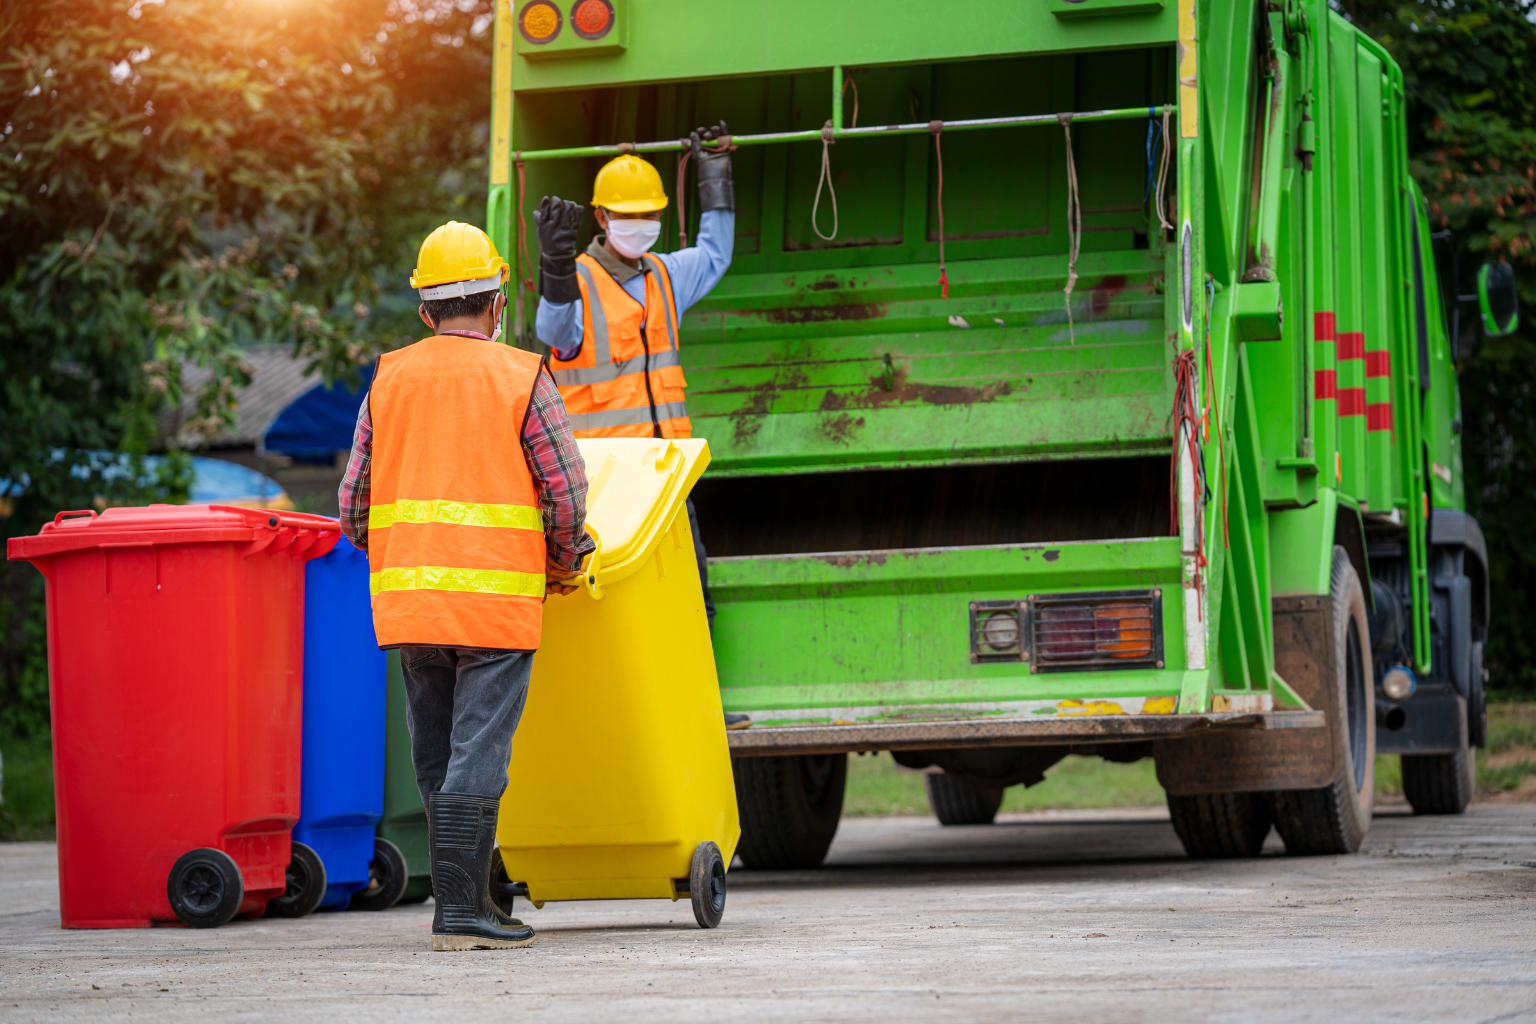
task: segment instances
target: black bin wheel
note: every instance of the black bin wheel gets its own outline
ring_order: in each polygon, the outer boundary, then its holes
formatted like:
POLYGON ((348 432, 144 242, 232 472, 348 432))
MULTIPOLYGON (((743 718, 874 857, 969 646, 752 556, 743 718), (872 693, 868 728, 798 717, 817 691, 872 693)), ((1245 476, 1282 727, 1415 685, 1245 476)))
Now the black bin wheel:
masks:
POLYGON ((382 911, 393 907, 404 894, 409 880, 406 860, 399 848, 387 839, 375 837, 374 855, 369 865, 369 881, 365 888, 352 894, 349 905, 351 910, 382 911))
POLYGON ((325 867, 319 855, 305 844, 296 841, 291 843, 291 859, 286 871, 286 887, 283 893, 268 902, 265 917, 296 918, 305 916, 317 909, 323 899, 327 885, 325 867))
POLYGON ((722 919, 727 893, 726 868, 720 850, 714 842, 706 841, 699 844, 693 856, 690 873, 690 897, 696 920, 701 928, 710 929, 717 927, 722 919))
POLYGON ((172 866, 167 883, 167 894, 171 907, 180 921, 190 928, 209 928, 221 926, 233 918, 244 898, 243 880, 237 864, 226 852, 211 848, 198 848, 183 854, 172 866))

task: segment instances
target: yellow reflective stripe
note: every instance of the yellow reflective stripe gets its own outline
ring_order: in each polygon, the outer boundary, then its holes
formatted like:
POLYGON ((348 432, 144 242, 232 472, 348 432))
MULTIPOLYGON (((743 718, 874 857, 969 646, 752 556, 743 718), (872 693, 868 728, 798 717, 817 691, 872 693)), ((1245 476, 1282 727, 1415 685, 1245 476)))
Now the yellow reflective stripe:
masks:
POLYGON ((368 527, 372 530, 387 529, 396 523, 461 525, 485 527, 522 529, 543 532, 542 511, 536 507, 506 504, 468 503, 442 499, 426 500, 400 499, 393 503, 370 506, 368 527))
POLYGON ((388 591, 428 590, 530 597, 543 596, 546 577, 542 574, 497 570, 483 570, 437 566, 412 567, 394 567, 370 573, 370 592, 374 595, 388 591))

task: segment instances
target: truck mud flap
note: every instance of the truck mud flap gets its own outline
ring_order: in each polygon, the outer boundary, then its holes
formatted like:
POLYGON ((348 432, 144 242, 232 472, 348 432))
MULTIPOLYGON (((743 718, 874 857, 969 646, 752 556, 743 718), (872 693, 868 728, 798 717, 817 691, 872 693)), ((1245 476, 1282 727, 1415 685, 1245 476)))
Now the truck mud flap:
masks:
MULTIPOLYGON (((1153 745, 1158 779, 1166 791, 1179 796, 1223 792, 1313 789, 1330 785, 1342 770, 1343 743, 1337 733, 1344 725, 1318 711, 1313 713, 1326 719, 1322 728, 1280 731, 1209 731, 1177 742, 1159 741, 1153 745)), ((1308 705, 1314 708, 1336 707, 1338 680, 1333 641, 1332 600, 1327 596, 1304 595, 1277 597, 1272 601, 1276 671, 1308 705)))

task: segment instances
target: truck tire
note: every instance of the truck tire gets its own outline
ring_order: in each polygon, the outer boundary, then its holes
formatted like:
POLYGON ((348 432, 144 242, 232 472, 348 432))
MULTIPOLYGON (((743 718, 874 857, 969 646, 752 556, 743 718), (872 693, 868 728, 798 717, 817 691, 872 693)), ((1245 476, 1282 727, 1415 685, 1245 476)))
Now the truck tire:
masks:
POLYGON ((1271 828, 1271 816, 1265 797, 1259 793, 1237 792, 1187 795, 1166 794, 1172 825, 1189 857, 1202 859, 1246 858, 1258 856, 1271 828))
POLYGON ((1475 751, 1465 744, 1455 753, 1420 755, 1402 755, 1401 762, 1404 795, 1416 814, 1446 815, 1463 813, 1471 800, 1475 785, 1475 751))
POLYGON ((825 857, 837 829, 843 801, 847 769, 846 753, 736 758, 732 761, 741 831, 737 854, 748 868, 767 870, 802 869, 818 866, 825 857))
POLYGON ((930 807, 941 825, 985 825, 993 822, 1003 799, 1003 788, 980 788, 943 773, 926 773, 923 778, 930 807))
POLYGON ((1484 667, 1484 642, 1478 641, 1471 644, 1471 660, 1470 695, 1468 702, 1468 745, 1473 748, 1484 749, 1487 745, 1487 724, 1486 671, 1484 667))
POLYGON ((1331 785, 1315 789, 1271 792, 1268 797, 1273 821, 1290 855, 1319 855, 1356 853, 1370 824, 1374 805, 1375 745, 1374 694, 1368 622, 1363 588, 1343 546, 1333 547, 1330 588, 1336 680, 1332 706, 1322 708, 1337 726, 1335 733, 1342 748, 1342 771, 1331 785))

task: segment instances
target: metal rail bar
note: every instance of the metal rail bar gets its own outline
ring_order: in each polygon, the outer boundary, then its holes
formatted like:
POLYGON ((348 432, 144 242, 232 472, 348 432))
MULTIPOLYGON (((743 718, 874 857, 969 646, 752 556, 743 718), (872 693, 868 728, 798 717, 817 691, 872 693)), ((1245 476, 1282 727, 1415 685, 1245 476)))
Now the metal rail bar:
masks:
MULTIPOLYGON (((974 119, 940 122, 944 132, 1007 127, 1059 124, 1064 117, 1075 124, 1140 119, 1176 111, 1176 106, 1170 105, 1089 111, 1066 114, 1044 114, 974 119)), ((529 161, 614 155, 626 152, 666 152, 683 150, 686 144, 683 140, 591 146, 515 152, 515 161, 529 161)), ((931 131, 930 121, 852 128, 832 128, 833 139, 901 135, 926 134, 931 131)), ((823 129, 732 136, 732 142, 741 146, 804 141, 821 141, 823 129)))

